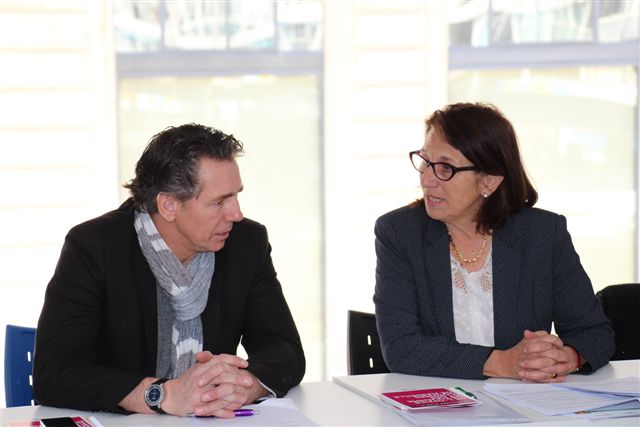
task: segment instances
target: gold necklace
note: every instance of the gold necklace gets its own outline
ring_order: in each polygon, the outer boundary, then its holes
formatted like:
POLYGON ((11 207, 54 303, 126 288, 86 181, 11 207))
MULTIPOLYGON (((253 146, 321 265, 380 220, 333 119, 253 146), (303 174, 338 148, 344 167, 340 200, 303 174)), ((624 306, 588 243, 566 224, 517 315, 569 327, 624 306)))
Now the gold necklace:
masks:
POLYGON ((465 263, 474 263, 478 261, 484 252, 486 247, 488 238, 486 233, 482 233, 482 243, 478 253, 476 257, 469 259, 465 258, 461 252, 457 248, 454 242, 450 233, 448 232, 450 242, 453 250, 455 254, 459 260, 465 263))

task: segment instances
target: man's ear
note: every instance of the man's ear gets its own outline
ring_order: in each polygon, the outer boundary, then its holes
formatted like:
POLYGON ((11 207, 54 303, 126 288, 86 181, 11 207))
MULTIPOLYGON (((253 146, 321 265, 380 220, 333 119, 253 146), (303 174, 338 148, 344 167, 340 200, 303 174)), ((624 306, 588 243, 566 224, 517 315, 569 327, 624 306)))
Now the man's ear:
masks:
POLYGON ((159 215, 167 222, 173 222, 175 219, 178 201, 175 197, 165 193, 159 192, 156 197, 156 201, 159 215))
POLYGON ((493 194, 503 181, 504 177, 497 175, 486 175, 483 177, 482 188, 482 193, 490 195, 493 194))

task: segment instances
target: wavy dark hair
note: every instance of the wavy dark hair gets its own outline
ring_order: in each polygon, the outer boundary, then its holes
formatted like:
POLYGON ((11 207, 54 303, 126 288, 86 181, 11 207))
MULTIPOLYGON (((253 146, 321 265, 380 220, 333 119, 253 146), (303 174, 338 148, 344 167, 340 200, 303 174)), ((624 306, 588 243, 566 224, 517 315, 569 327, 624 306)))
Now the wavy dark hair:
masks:
POLYGON ((515 132, 510 122, 494 105, 483 103, 455 103, 433 113, 426 121, 426 132, 435 129, 439 131, 449 144, 458 150, 474 165, 486 174, 502 176, 504 179, 495 192, 483 201, 476 220, 478 230, 485 232, 504 226, 508 217, 526 207, 532 206, 537 202, 538 194, 528 178, 522 161, 515 132))
POLYGON ((198 176, 200 158, 210 158, 220 160, 231 160, 243 153, 242 143, 232 135, 228 135, 217 129, 194 123, 173 127, 169 127, 152 137, 136 165, 134 178, 124 186, 130 191, 135 208, 139 211, 144 211, 150 214, 158 212, 156 200, 158 193, 168 193, 183 202, 195 196, 199 190, 198 176))

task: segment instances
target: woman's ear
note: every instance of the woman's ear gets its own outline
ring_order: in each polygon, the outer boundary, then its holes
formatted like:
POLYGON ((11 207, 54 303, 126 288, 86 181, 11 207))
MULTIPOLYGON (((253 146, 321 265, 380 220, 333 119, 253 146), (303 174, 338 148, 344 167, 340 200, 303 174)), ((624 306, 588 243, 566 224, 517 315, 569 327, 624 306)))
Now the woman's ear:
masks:
POLYGON ((482 186, 482 194, 485 198, 489 196, 495 192, 502 182, 504 178, 503 176, 495 175, 485 175, 482 179, 481 188, 482 186))
POLYGON ((164 193, 158 193, 156 197, 156 202, 158 210, 158 214, 167 222, 173 222, 175 218, 177 205, 178 202, 176 198, 168 194, 164 193))

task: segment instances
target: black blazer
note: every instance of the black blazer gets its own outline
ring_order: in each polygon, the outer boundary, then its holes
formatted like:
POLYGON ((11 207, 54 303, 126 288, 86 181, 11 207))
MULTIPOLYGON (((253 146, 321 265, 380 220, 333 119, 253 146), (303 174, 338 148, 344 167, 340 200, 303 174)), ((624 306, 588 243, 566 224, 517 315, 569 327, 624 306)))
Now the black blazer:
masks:
MULTIPOLYGON (((38 323, 34 364, 34 396, 40 404, 88 410, 119 410, 117 405, 144 377, 155 376, 157 352, 157 322, 156 281, 140 248, 134 226, 134 209, 128 200, 119 209, 74 227, 67 235, 55 272, 47 288, 42 312, 38 323)), ((284 297, 270 257, 270 248, 265 227, 248 219, 235 224, 223 249, 216 253, 215 269, 206 307, 201 316, 203 327, 203 349, 215 353, 235 354, 240 340, 249 357, 249 370, 280 397, 301 381, 305 371, 305 360, 298 332, 284 297)))
MULTIPOLYGON (((493 348, 459 343, 455 339, 449 242, 445 224, 429 218, 423 205, 400 208, 379 217, 375 227, 377 262, 374 300, 381 344, 385 360, 391 371, 409 374, 466 378, 484 378, 482 373, 484 364, 493 348)), ((586 370, 597 369, 608 362, 615 348, 614 334, 575 251, 563 216, 535 208, 526 208, 509 218, 505 226, 494 231, 492 242, 494 324, 495 348, 504 350, 516 345, 523 337, 524 329, 550 331, 553 322, 556 332, 565 344, 572 346, 590 363, 586 370)))

